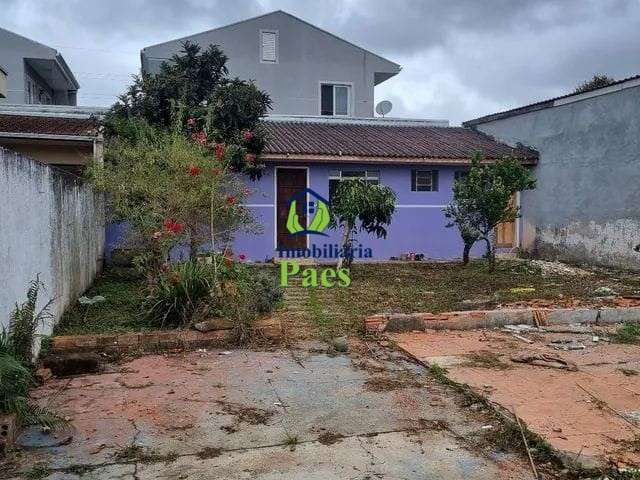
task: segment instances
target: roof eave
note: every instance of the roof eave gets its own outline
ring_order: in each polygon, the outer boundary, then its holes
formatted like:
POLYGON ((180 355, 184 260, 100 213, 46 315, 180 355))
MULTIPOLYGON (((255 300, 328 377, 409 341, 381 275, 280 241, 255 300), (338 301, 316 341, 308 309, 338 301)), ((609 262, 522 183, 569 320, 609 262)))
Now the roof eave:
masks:
POLYGON ((69 83, 73 87, 68 90, 77 90, 81 87, 78 82, 73 73, 60 53, 56 53, 56 62, 69 83))
MULTIPOLYGON (((423 165, 460 166, 467 166, 471 164, 470 158, 410 157, 382 157, 351 155, 317 154, 281 153, 262 153, 259 158, 266 163, 276 163, 280 162, 299 163, 359 163, 366 164, 423 165)), ((536 166, 537 159, 529 157, 523 157, 520 162, 524 165, 536 166)), ((491 158, 487 157, 482 163, 489 164, 493 162, 499 158, 491 158)))
POLYGON ((32 133, 8 132, 0 132, 0 138, 11 139, 49 140, 62 141, 87 142, 92 142, 98 138, 98 135, 76 135, 54 134, 32 133))

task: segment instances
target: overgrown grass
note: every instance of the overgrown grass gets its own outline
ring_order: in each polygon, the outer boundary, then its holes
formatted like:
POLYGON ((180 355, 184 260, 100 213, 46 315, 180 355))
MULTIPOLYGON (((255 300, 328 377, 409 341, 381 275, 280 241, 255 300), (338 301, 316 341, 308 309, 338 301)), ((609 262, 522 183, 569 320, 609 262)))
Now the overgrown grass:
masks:
POLYGON ((103 296, 105 301, 83 306, 77 302, 68 308, 54 331, 54 335, 111 334, 173 328, 177 325, 184 326, 191 322, 215 316, 226 316, 240 327, 248 331, 250 317, 265 314, 282 303, 282 290, 277 286, 276 269, 242 266, 241 275, 224 284, 229 288, 225 293, 227 300, 223 302, 212 297, 212 284, 201 275, 192 274, 197 269, 211 268, 203 264, 193 266, 187 263, 176 266, 168 275, 177 272, 181 278, 180 282, 163 281, 156 289, 154 296, 142 280, 122 273, 120 268, 107 269, 83 295, 87 297, 103 296), (211 306, 207 303, 211 298, 211 306))
POLYGON ((334 319, 329 316, 323 307, 323 305, 317 290, 312 288, 308 290, 307 304, 306 306, 308 315, 320 338, 327 339, 331 337, 336 327, 334 319))
POLYGON ((615 333, 612 337, 613 340, 618 343, 631 344, 640 344, 640 324, 626 323, 619 327, 618 327, 615 333))
POLYGON ((327 332, 337 335, 362 332, 364 318, 372 314, 391 312, 399 313, 428 312, 436 313, 446 311, 495 308, 508 303, 538 299, 548 300, 560 304, 567 303, 574 299, 589 301, 593 299, 593 292, 600 286, 607 286, 622 294, 632 294, 640 290, 640 277, 622 272, 596 270, 593 275, 585 276, 551 275, 543 276, 540 270, 527 262, 499 261, 495 272, 489 273, 485 262, 475 261, 466 267, 457 262, 439 263, 426 262, 370 264, 355 262, 352 268, 352 282, 349 288, 324 288, 308 289, 307 312, 307 321, 322 333, 327 332), (329 323, 323 311, 336 314, 329 323))
MULTIPOLYGON (((484 262, 474 261, 467 268, 456 262, 442 263, 425 262, 370 264, 356 262, 352 268, 352 285, 347 288, 307 288, 303 320, 321 336, 336 336, 362 332, 364 318, 375 313, 392 312, 406 313, 417 312, 437 312, 496 307, 507 303, 537 299, 544 299, 561 303, 574 299, 591 300, 594 290, 601 286, 607 286, 622 294, 633 294, 640 291, 640 277, 622 272, 599 270, 590 276, 542 275, 539 269, 526 262, 500 261, 495 272, 490 273, 484 262)), ((139 281, 117 275, 113 270, 107 270, 84 295, 91 297, 102 294, 107 301, 89 306, 74 305, 68 310, 55 330, 55 335, 68 335, 90 333, 117 333, 157 329, 157 324, 145 319, 142 309, 145 293, 143 284, 139 281)), ((261 270, 270 275, 278 274, 274 268, 254 267, 256 272, 261 270)), ((627 335, 631 330, 627 327, 620 338, 634 339, 636 335, 627 335)))
POLYGON ((70 335, 94 333, 119 333, 152 329, 151 323, 145 319, 142 309, 145 294, 143 284, 138 280, 119 275, 107 270, 104 274, 97 278, 93 285, 84 295, 88 297, 99 295, 104 296, 107 301, 87 306, 76 304, 71 306, 66 312, 54 331, 55 335, 70 335))
POLYGON ((50 475, 51 471, 45 464, 40 463, 36 463, 28 470, 24 472, 24 478, 30 480, 37 480, 42 479, 50 475))

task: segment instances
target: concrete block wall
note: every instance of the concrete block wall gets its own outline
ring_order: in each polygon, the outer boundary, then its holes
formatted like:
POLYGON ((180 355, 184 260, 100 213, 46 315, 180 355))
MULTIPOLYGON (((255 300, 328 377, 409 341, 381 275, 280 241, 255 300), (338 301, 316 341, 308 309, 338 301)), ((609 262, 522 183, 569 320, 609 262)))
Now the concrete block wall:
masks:
POLYGON ((61 172, 49 166, 0 147, 0 325, 6 327, 16 303, 24 301, 29 281, 38 276, 47 288, 39 297, 39 306, 54 298, 51 308, 54 320, 40 329, 43 334, 50 334, 54 325, 61 317, 66 307, 77 299, 90 285, 102 266, 105 230, 104 205, 102 195, 95 192, 92 187, 81 179, 61 172))
POLYGON ((521 194, 522 217, 521 246, 524 251, 544 259, 594 264, 640 270, 640 253, 634 249, 640 242, 640 85, 632 83, 630 87, 571 102, 522 114, 483 123, 475 128, 508 144, 522 143, 538 150, 540 157, 535 171, 537 188, 521 194))

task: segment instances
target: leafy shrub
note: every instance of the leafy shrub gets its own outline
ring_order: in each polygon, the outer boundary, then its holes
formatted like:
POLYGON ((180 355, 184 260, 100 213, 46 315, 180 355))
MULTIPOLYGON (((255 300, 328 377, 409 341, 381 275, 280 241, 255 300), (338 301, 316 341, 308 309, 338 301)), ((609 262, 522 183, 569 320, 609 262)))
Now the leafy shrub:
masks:
MULTIPOLYGON (((61 417, 31 402, 27 396, 28 390, 35 382, 30 369, 13 356, 6 353, 0 353, 0 412, 7 414, 12 413, 16 414, 18 421, 21 425, 39 424, 51 428, 55 428, 66 423, 61 417)), ((2 349, 6 351, 9 346, 5 345, 2 349)))
POLYGON ((214 283, 211 266, 195 261, 188 261, 183 263, 166 266, 151 286, 144 305, 145 312, 148 318, 157 322, 163 327, 167 325, 174 326, 183 325, 192 321, 195 313, 204 306, 204 300, 210 297, 214 283))
POLYGON ((30 367, 32 360, 32 341, 35 334, 35 329, 42 318, 46 308, 38 314, 34 314, 37 294, 41 284, 37 279, 30 284, 27 302, 17 307, 11 318, 10 329, 0 331, 0 413, 7 414, 16 414, 18 421, 21 425, 38 424, 54 428, 66 423, 62 418, 46 409, 31 402, 27 397, 28 390, 35 382, 30 367))
POLYGON ((250 307, 258 314, 264 314, 272 312, 282 300, 283 296, 283 290, 275 276, 269 272, 263 271, 257 271, 247 279, 247 289, 251 294, 247 300, 251 303, 250 307))
POLYGON ((50 300, 40 311, 36 313, 39 291, 44 285, 37 276, 36 279, 31 281, 27 293, 27 300, 21 304, 17 304, 10 317, 9 328, 9 334, 11 341, 12 355, 21 362, 28 364, 33 363, 33 346, 38 326, 43 325, 52 318, 49 308, 53 300, 50 300))
POLYGON ((640 324, 624 323, 622 326, 618 327, 613 337, 616 342, 620 343, 631 344, 640 343, 640 324))

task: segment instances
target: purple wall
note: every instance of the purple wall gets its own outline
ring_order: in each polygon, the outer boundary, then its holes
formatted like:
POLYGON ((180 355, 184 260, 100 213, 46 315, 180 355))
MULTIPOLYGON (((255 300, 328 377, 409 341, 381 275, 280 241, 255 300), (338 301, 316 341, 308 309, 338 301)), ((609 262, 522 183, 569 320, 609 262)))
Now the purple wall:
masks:
MULTIPOLYGON (((442 259, 460 258, 462 250, 462 244, 456 228, 445 228, 447 221, 441 209, 451 200, 455 167, 419 167, 426 170, 433 169, 439 170, 439 188, 437 192, 411 192, 411 166, 402 166, 392 165, 380 166, 351 164, 333 165, 305 165, 308 169, 309 188, 328 199, 329 175, 330 170, 379 170, 381 184, 387 185, 397 193, 397 207, 386 239, 378 239, 374 236, 363 233, 358 234, 356 238, 365 247, 370 247, 373 252, 373 260, 388 260, 392 255, 397 257, 404 252, 424 253, 427 258, 442 259)), ((248 201, 249 207, 264 230, 259 234, 237 234, 232 250, 237 254, 244 254, 250 259, 259 261, 276 256, 275 245, 275 190, 274 167, 269 167, 260 181, 246 183, 253 192, 248 201)), ((319 247, 326 243, 339 243, 339 232, 328 231, 329 237, 310 235, 308 245, 315 244, 319 247)), ((478 244, 474 250, 475 255, 482 253, 482 246, 478 244)))
MULTIPOLYGON (((458 259, 462 252, 462 243, 456 228, 445 228, 447 220, 441 210, 451 199, 455 171, 460 168, 437 166, 424 166, 419 169, 439 171, 439 188, 437 192, 411 192, 411 166, 342 164, 338 165, 314 165, 304 165, 308 170, 309 188, 326 198, 329 198, 329 171, 334 170, 375 170, 379 172, 380 183, 389 186, 395 191, 397 198, 396 210, 386 238, 378 239, 365 233, 360 233, 355 237, 365 247, 371 247, 373 255, 372 260, 388 260, 393 256, 398 257, 405 252, 423 253, 427 258, 440 259, 458 259)), ((254 182, 245 180, 252 193, 247 202, 258 225, 258 233, 238 232, 232 247, 235 254, 244 254, 249 260, 262 261, 278 256, 275 247, 275 166, 268 166, 261 180, 254 182)), ((121 224, 112 224, 107 227, 106 257, 109 262, 111 249, 122 245, 126 228, 121 224)), ((315 244, 320 247, 325 244, 339 243, 340 232, 327 230, 329 237, 309 235, 309 246, 315 244)), ((477 243, 472 253, 477 256, 481 254, 484 246, 477 243)))

